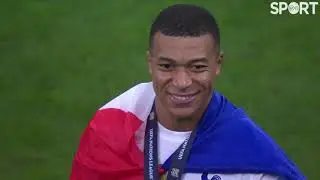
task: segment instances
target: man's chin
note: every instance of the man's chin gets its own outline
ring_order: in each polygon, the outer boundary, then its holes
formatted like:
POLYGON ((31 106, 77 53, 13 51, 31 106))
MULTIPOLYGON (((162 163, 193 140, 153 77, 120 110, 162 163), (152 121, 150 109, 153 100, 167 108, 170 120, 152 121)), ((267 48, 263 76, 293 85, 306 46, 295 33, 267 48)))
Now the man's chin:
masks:
POLYGON ((192 116, 194 113, 194 109, 192 108, 171 108, 170 110, 172 115, 176 118, 179 119, 187 119, 192 118, 192 116))

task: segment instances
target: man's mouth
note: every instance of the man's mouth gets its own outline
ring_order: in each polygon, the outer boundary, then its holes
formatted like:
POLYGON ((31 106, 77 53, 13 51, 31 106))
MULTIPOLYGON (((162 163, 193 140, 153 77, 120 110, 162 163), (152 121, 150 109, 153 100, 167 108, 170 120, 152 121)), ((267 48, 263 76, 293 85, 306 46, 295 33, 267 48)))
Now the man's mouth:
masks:
POLYGON ((170 94, 169 98, 174 104, 183 105, 189 104, 196 99, 196 95, 199 93, 190 93, 188 94, 170 94))

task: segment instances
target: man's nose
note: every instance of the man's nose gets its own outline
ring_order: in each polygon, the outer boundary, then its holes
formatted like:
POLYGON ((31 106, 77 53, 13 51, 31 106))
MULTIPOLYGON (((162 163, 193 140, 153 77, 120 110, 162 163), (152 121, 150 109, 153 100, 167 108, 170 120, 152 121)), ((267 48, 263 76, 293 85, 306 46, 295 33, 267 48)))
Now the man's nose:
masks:
POLYGON ((184 89, 189 87, 192 83, 192 79, 189 73, 186 69, 182 68, 181 69, 177 69, 175 74, 174 75, 173 81, 173 85, 180 89, 184 89))

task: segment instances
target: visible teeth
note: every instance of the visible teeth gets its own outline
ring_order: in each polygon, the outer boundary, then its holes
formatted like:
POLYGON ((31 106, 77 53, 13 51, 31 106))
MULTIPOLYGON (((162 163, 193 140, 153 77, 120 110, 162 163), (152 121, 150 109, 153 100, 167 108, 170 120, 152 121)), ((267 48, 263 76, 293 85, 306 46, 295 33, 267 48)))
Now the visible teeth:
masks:
POLYGON ((175 96, 173 97, 179 100, 187 100, 192 97, 189 96, 175 96))

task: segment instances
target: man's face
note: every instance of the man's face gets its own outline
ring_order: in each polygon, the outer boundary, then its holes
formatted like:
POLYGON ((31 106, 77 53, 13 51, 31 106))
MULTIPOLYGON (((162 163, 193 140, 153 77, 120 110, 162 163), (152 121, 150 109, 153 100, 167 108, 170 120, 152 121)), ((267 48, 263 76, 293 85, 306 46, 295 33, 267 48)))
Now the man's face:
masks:
POLYGON ((163 108, 167 109, 170 114, 177 118, 191 118, 198 115, 199 111, 203 111, 209 103, 211 96, 213 83, 217 75, 219 75, 221 66, 220 64, 222 55, 217 50, 212 36, 208 35, 204 35, 197 37, 176 37, 163 35, 162 33, 156 33, 154 37, 152 49, 148 53, 148 63, 149 71, 151 74, 154 87, 158 100, 163 108))

